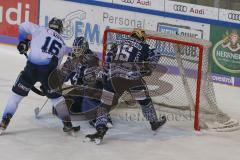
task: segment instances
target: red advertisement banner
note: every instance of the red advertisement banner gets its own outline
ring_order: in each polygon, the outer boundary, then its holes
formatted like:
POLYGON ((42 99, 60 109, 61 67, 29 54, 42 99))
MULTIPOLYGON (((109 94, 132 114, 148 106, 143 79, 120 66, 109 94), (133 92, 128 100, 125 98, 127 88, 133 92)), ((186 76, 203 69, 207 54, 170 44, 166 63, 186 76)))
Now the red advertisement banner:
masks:
POLYGON ((29 21, 38 24, 39 16, 39 0, 0 0, 0 34, 1 36, 5 36, 16 37, 18 34, 18 25, 23 22, 25 21, 29 21))

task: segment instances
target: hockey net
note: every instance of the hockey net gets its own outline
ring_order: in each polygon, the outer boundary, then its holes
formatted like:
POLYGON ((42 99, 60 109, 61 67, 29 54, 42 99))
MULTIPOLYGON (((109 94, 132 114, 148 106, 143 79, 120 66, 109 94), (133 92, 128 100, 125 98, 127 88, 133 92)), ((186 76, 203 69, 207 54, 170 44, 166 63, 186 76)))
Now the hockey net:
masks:
MULTIPOLYGON (((211 47, 211 42, 204 40, 181 36, 150 31, 146 31, 147 35, 146 43, 150 45, 150 48, 156 48, 157 52, 161 53, 161 57, 157 63, 167 68, 166 73, 155 71, 153 71, 152 75, 144 78, 150 89, 156 89, 160 92, 157 96, 155 91, 151 96, 155 105, 171 112, 175 112, 176 110, 189 111, 194 118, 194 130, 200 130, 200 128, 209 129, 217 131, 230 131, 239 129, 239 125, 238 121, 231 119, 228 115, 221 111, 217 105, 213 84, 210 73, 209 55, 209 51, 211 47)), ((131 33, 131 29, 106 29, 104 34, 103 43, 103 60, 112 43, 117 40, 128 37, 131 33)), ((125 102, 131 99, 130 94, 125 93, 122 98, 125 102)))

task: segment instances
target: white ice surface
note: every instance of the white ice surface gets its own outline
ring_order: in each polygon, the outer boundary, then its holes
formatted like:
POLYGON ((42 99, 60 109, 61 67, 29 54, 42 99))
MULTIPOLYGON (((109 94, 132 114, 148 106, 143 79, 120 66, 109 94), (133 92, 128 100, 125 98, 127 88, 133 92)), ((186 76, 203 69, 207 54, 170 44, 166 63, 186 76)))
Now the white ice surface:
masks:
MULTIPOLYGON (((42 117, 38 120, 34 118, 34 108, 41 106, 44 102, 45 98, 37 96, 32 93, 28 97, 23 100, 4 135, 0 136, 0 160, 88 160, 92 159, 99 160, 240 160, 240 131, 225 133, 221 133, 205 132, 201 134, 195 134, 192 128, 192 122, 187 121, 183 122, 170 121, 155 135, 150 129, 148 123, 144 122, 118 120, 114 118, 115 127, 108 132, 104 140, 103 144, 99 146, 83 142, 84 134, 95 132, 86 122, 81 122, 81 130, 76 137, 70 137, 64 134, 59 121, 48 114, 51 109, 51 105, 47 104, 46 108, 43 110, 42 117)), ((26 60, 24 56, 19 55, 15 47, 0 45, 0 111, 3 112, 4 106, 11 91, 11 87, 19 73, 25 65, 26 60)), ((234 118, 240 120, 240 88, 225 86, 226 85, 215 84, 216 93, 218 104, 222 110, 230 115, 234 118)))

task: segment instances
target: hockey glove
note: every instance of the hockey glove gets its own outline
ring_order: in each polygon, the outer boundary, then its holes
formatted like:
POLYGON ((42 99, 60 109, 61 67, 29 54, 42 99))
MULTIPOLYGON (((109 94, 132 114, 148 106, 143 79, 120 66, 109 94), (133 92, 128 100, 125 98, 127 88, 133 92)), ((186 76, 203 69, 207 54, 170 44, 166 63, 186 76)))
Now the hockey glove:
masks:
POLYGON ((29 39, 25 39, 25 40, 19 42, 19 45, 18 43, 17 48, 20 54, 23 54, 27 52, 29 48, 30 44, 30 40, 29 39))

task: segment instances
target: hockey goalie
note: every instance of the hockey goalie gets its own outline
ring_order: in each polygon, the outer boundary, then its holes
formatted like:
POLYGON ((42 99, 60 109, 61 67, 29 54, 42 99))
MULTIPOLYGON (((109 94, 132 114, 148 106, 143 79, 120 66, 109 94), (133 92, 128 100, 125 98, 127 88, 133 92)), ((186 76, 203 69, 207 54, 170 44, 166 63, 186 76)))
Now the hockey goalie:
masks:
MULTIPOLYGON (((58 94, 62 94, 65 98, 68 105, 68 108, 72 117, 74 121, 89 120, 90 125, 95 126, 96 109, 100 103, 100 100, 102 92, 102 77, 100 73, 102 72, 99 63, 99 59, 95 53, 91 51, 88 43, 84 37, 76 37, 73 43, 71 55, 62 66, 61 68, 57 69, 51 74, 51 78, 49 80, 50 85, 52 88, 56 88, 60 87, 62 91, 58 94), (63 83, 69 81, 71 82, 70 86, 63 83)), ((112 122, 110 116, 108 118, 108 125, 111 126, 112 122)), ((53 114, 57 114, 54 109, 53 107, 53 114)))

